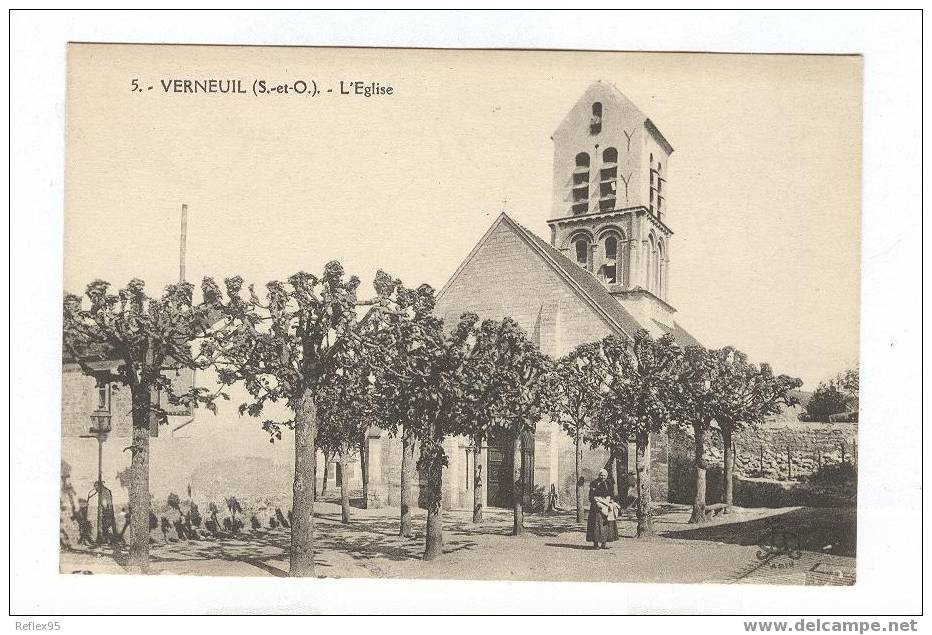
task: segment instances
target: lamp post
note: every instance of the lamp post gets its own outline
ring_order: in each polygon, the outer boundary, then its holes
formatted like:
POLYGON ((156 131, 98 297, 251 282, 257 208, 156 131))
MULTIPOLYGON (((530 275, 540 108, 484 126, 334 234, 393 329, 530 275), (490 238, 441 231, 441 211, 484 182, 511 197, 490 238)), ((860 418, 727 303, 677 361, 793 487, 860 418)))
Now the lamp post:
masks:
POLYGON ((96 438, 98 443, 98 478, 95 487, 97 495, 97 543, 102 545, 103 539, 102 529, 103 521, 103 514, 102 495, 103 491, 102 468, 102 450, 103 444, 111 430, 111 420, 112 416, 109 410, 99 407, 99 408, 90 414, 91 424, 88 435, 84 435, 89 438, 96 438))

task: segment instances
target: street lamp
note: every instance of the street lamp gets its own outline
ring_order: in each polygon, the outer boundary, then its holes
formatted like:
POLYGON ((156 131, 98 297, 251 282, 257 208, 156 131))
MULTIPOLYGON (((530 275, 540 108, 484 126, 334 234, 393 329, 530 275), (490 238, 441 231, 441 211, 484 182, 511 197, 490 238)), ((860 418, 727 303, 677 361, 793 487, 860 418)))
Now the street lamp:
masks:
POLYGON ((102 496, 104 487, 102 477, 102 450, 103 444, 111 430, 111 422, 112 416, 110 411, 101 406, 90 415, 91 423, 88 435, 83 435, 89 438, 96 438, 98 442, 98 478, 95 487, 97 495, 97 543, 102 545, 103 539, 102 529, 103 523, 103 513, 102 496))

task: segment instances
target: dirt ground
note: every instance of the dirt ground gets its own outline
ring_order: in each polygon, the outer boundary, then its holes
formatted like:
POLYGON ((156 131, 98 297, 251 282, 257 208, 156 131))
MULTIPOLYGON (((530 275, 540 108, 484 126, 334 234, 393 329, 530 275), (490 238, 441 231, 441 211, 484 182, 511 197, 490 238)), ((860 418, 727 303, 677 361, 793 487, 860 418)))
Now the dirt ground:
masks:
MULTIPOLYGON (((686 506, 662 504, 655 511, 656 538, 636 540, 632 511, 628 511, 619 523, 621 537, 606 550, 594 550, 585 541, 585 524, 578 525, 572 512, 525 515, 525 535, 511 536, 511 510, 487 509, 483 525, 472 525, 469 511, 447 511, 444 515, 444 556, 430 563, 422 560, 425 512, 415 511, 415 538, 407 539, 397 537, 398 509, 354 509, 351 524, 341 525, 338 504, 316 503, 316 569, 318 576, 340 578, 479 579, 696 583, 703 582, 773 584, 854 584, 855 574, 855 510, 822 508, 739 509, 704 526, 688 525, 689 511, 686 506)), ((289 543, 288 529, 258 531, 231 538, 152 545, 151 569, 154 574, 234 576, 287 576, 289 543)), ((125 551, 108 549, 62 552, 61 573, 124 574, 125 551)))

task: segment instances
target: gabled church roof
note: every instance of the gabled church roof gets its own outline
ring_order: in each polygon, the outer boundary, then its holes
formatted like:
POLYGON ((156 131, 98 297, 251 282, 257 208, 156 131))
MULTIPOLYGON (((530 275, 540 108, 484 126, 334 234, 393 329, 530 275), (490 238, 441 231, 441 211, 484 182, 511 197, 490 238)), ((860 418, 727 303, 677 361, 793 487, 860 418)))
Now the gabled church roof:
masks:
MULTIPOLYGON (((438 294, 438 303, 445 292, 477 253, 499 225, 504 224, 516 234, 554 270, 581 299, 591 306, 618 335, 632 336, 636 330, 649 327, 640 323, 594 276, 558 250, 503 212, 497 219, 438 294)), ((680 346, 699 345, 698 341, 676 323, 672 329, 652 320, 651 331, 661 330, 667 333, 672 333, 680 346)))

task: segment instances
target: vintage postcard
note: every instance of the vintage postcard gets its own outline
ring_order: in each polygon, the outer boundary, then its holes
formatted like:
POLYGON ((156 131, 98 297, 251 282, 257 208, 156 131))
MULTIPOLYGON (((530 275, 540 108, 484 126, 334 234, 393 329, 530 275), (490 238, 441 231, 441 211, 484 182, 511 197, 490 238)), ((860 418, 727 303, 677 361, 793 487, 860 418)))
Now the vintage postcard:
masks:
POLYGON ((859 56, 88 44, 72 42, 67 49, 60 513, 60 573, 816 585, 856 583, 863 59, 859 56))

